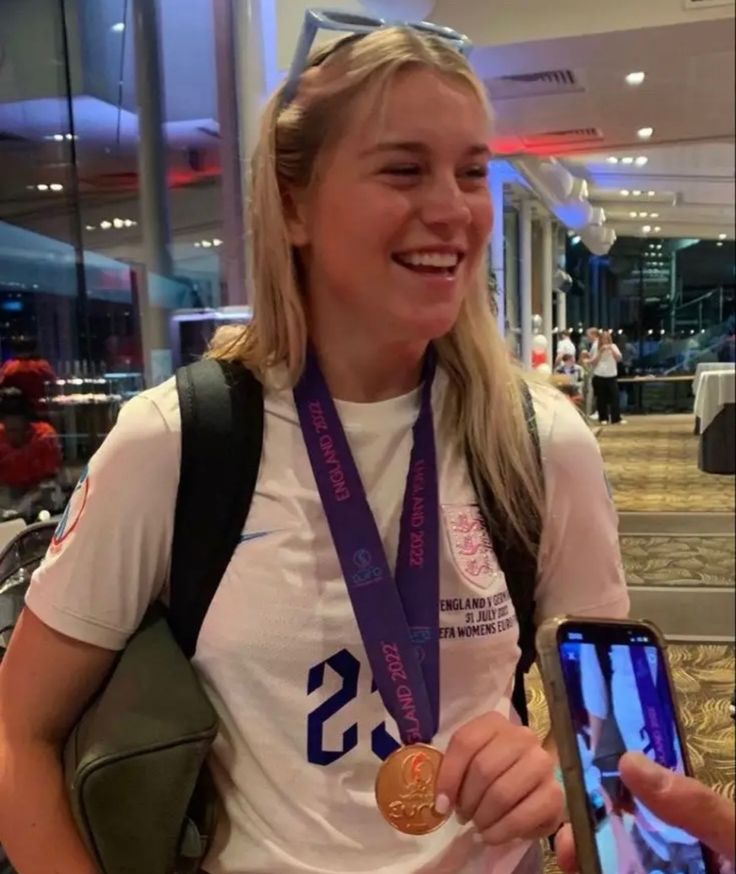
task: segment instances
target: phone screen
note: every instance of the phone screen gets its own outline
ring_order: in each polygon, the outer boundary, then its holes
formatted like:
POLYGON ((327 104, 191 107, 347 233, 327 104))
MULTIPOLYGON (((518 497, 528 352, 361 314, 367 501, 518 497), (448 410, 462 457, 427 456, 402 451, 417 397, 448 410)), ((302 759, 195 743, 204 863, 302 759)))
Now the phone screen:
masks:
POLYGON ((678 734, 673 700, 664 663, 664 655, 651 632, 640 626, 587 625, 570 622, 560 627, 558 645, 569 708, 572 718, 586 791, 588 814, 594 834, 602 874, 705 874, 709 870, 701 844, 689 834, 662 821, 631 795, 619 777, 618 759, 627 751, 643 752, 662 765, 681 773, 685 772, 681 739, 678 734))

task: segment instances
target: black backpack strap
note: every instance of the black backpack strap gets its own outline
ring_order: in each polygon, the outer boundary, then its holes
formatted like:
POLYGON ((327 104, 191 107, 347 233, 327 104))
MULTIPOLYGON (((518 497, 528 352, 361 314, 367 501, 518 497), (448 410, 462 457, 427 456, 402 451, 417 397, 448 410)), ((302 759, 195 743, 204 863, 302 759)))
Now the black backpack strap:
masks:
POLYGON ((176 379, 181 413, 181 459, 171 563, 169 620, 173 633, 186 656, 192 658, 204 618, 241 535, 254 493, 261 458, 264 420, 262 386, 249 370, 238 364, 204 359, 177 371, 176 379))
MULTIPOLYGON (((541 535, 541 518, 534 532, 533 551, 523 543, 501 512, 498 503, 489 485, 480 478, 473 464, 469 463, 471 476, 500 567, 504 573, 519 625, 519 644, 521 655, 517 669, 512 699, 513 706, 525 725, 529 721, 523 679, 535 661, 536 655, 535 639, 536 629, 534 620, 537 573, 537 552, 541 535)), ((531 393, 526 383, 522 381, 521 388, 523 405, 528 428, 540 472, 542 468, 541 453, 537 423, 531 393)))

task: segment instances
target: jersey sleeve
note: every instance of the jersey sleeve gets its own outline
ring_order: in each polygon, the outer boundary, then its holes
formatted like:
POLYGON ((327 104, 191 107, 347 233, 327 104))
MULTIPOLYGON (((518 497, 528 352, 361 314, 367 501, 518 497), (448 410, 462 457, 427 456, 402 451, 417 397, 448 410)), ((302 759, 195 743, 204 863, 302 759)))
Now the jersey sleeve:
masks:
POLYGON ((172 428, 156 403, 144 394, 127 403, 110 435, 84 471, 59 524, 46 557, 34 575, 25 600, 28 607, 43 623, 69 637, 112 650, 120 650, 136 629, 149 605, 160 595, 168 578, 180 457, 180 435, 178 429, 172 428))
POLYGON ((539 572, 536 594, 536 622, 558 615, 594 616, 604 618, 623 618, 628 615, 629 602, 618 538, 618 517, 611 495, 597 441, 572 403, 564 396, 555 397, 553 392, 544 392, 536 404, 545 481, 545 509, 539 559, 539 572))

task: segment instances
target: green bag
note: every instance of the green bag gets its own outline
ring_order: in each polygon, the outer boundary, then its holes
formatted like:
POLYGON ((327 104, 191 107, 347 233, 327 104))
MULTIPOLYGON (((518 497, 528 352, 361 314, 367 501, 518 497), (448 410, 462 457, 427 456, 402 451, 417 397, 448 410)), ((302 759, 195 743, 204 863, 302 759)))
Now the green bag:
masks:
POLYGON ((178 371, 177 382, 182 419, 182 452, 172 551, 169 608, 154 604, 118 659, 105 685, 73 730, 64 749, 65 776, 76 823, 102 874, 193 874, 198 871, 213 832, 217 802, 205 761, 218 729, 217 717, 190 664, 204 617, 240 537, 254 490, 261 456, 263 425, 262 386, 242 367, 205 360, 178 371))

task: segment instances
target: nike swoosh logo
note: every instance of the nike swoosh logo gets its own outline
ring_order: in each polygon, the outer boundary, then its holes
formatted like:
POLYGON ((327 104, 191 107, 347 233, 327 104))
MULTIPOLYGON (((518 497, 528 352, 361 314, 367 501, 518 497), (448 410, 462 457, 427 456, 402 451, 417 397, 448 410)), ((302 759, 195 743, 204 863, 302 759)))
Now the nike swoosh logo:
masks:
POLYGON ((258 531, 254 532, 247 532, 240 535, 239 543, 242 543, 261 538, 267 536, 274 532, 268 531, 258 531))

